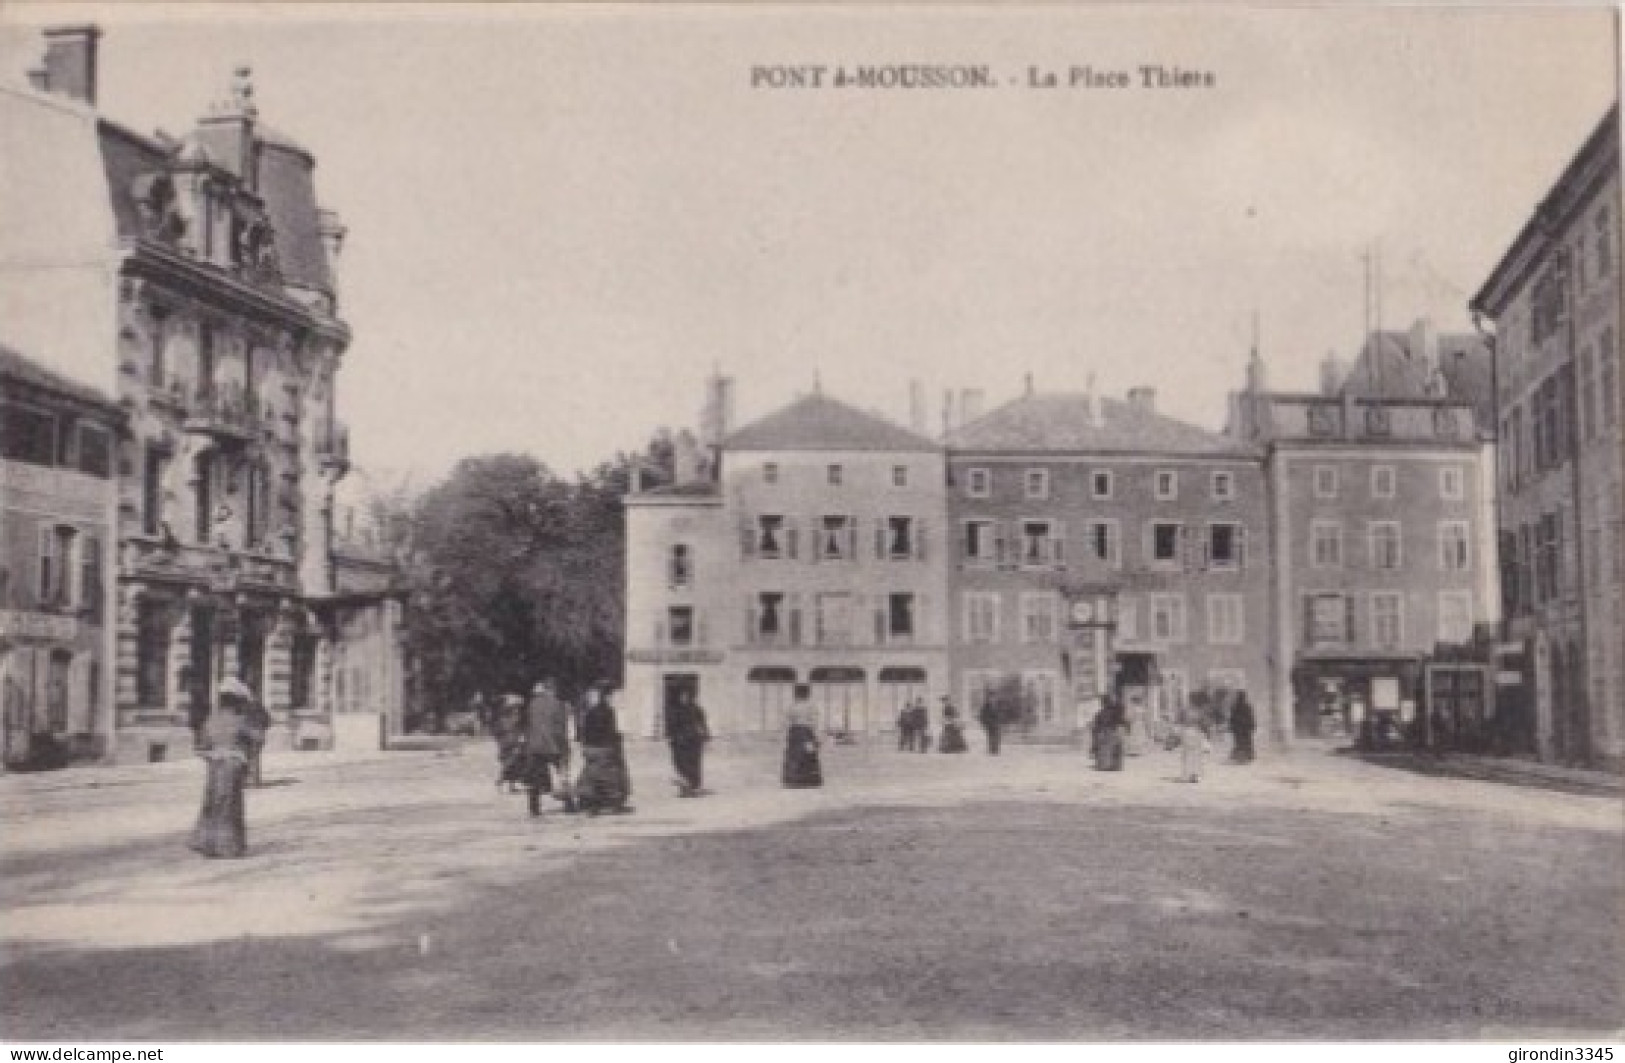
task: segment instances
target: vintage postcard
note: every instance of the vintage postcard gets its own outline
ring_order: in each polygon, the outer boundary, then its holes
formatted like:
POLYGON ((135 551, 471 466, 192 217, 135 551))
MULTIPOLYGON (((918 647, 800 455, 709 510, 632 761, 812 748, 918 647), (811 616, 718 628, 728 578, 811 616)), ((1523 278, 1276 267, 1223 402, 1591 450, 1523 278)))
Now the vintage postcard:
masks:
POLYGON ((1528 1060, 1609 1061, 1625 1021, 1625 594, 1619 11, 1607 6, 879 4, 11 4, 0 7, 0 809, 0 1037, 45 1059, 152 1059, 202 1043, 434 1043, 1085 1042, 1102 1047, 1461 1042, 1528 1060))

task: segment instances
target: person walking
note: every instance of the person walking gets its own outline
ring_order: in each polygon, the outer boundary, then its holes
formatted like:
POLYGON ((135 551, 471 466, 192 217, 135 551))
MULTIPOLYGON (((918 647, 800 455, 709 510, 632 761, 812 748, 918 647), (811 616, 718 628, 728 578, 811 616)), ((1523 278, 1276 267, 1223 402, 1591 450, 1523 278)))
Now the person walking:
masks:
POLYGON ((898 735, 898 750, 904 752, 912 751, 914 747, 914 725, 915 717, 912 703, 905 703, 898 713, 897 721, 898 735))
POLYGON ((988 754, 999 755, 1002 724, 1002 718, 998 707, 991 692, 986 692, 979 715, 979 720, 986 734, 988 754))
POLYGON ((550 792, 563 803, 567 813, 577 811, 570 785, 571 752, 569 732, 569 710, 556 695, 551 680, 543 679, 536 684, 525 710, 526 758, 526 785, 530 815, 541 815, 540 795, 550 792))
POLYGON ((508 694, 499 699, 489 711, 491 732, 496 743, 499 769, 496 785, 499 790, 505 785, 510 793, 526 782, 528 765, 526 729, 524 725, 524 698, 515 694, 508 694))
POLYGON ((942 699, 942 736, 938 746, 939 752, 946 754, 955 754, 967 752, 967 746, 959 719, 959 713, 949 697, 945 696, 942 699))
POLYGON ((693 692, 685 689, 678 694, 676 702, 667 709, 666 730, 680 798, 703 796, 703 757, 705 745, 711 737, 703 708, 696 702, 693 692))
POLYGON ((817 714, 810 702, 810 691, 806 684, 796 684, 792 704, 787 714, 788 724, 781 776, 782 785, 787 788, 809 788, 822 786, 823 782, 819 752, 819 741, 814 726, 817 714))
POLYGON ((581 746, 582 766, 575 793, 578 808, 594 817, 603 812, 622 814, 633 811, 628 802, 631 790, 629 774, 624 755, 623 740, 608 689, 590 688, 587 695, 587 706, 582 715, 577 737, 581 746))
POLYGON ((1107 694, 1092 724, 1091 746, 1097 771, 1119 771, 1123 769, 1124 753, 1124 731, 1127 726, 1127 719, 1122 705, 1117 699, 1107 694))
POLYGON ((916 751, 923 754, 929 752, 932 744, 932 736, 930 730, 929 712, 923 698, 917 697, 912 705, 916 751))
POLYGON ((1244 764, 1252 762, 1255 756, 1254 743, 1254 733, 1256 729, 1256 717, 1245 692, 1239 692, 1230 713, 1229 724, 1233 740, 1233 747, 1230 760, 1235 763, 1244 764))
POLYGON ((247 766, 245 784, 258 789, 263 783, 262 772, 263 751, 272 720, 269 713, 259 701, 251 695, 244 713, 247 766))
POLYGON ((209 858, 239 858, 245 855, 247 846, 244 792, 248 771, 252 726, 247 715, 253 695, 239 679, 229 678, 221 684, 217 704, 202 722, 199 733, 199 753, 206 763, 206 785, 202 805, 189 841, 189 848, 209 858))
POLYGON ((1205 759, 1211 747, 1206 730, 1207 719, 1201 707, 1188 704, 1182 711, 1179 738, 1181 757, 1181 781, 1195 783, 1200 781, 1205 759))

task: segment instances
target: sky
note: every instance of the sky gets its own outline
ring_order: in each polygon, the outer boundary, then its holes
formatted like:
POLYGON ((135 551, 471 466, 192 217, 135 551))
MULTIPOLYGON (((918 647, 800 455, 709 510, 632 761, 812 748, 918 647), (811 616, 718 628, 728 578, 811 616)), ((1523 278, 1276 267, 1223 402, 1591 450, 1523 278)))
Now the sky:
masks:
POLYGON ((14 2, 0 7, 0 73, 16 76, 39 58, 39 25, 89 19, 102 25, 100 109, 137 130, 182 133, 228 88, 234 66, 251 65, 261 119, 315 152, 319 196, 350 228, 339 267, 342 312, 355 334, 340 377, 340 407, 362 466, 428 483, 465 455, 527 451, 565 475, 641 445, 658 426, 695 426, 706 377, 716 369, 736 379, 740 423, 814 389, 906 422, 910 381, 926 387, 932 428, 940 428, 943 388, 981 388, 990 407, 1020 394, 1028 373, 1039 390, 1156 388, 1160 411, 1217 430, 1257 334, 1273 387, 1312 389, 1323 356, 1356 351, 1368 318, 1363 255, 1380 247, 1382 324, 1402 328, 1426 314, 1443 330, 1470 329, 1466 304, 1619 91, 1618 28, 1610 8, 776 6, 89 6, 14 2), (985 66, 994 86, 959 90, 832 88, 834 70, 900 64, 985 66), (756 68, 824 65, 821 88, 753 87, 756 68), (1212 74, 1212 87, 1141 88, 1141 63, 1212 74), (1072 67, 1129 73, 1129 88, 1067 88, 1072 67), (1030 67, 1057 72, 1060 88, 1032 88, 1030 67))

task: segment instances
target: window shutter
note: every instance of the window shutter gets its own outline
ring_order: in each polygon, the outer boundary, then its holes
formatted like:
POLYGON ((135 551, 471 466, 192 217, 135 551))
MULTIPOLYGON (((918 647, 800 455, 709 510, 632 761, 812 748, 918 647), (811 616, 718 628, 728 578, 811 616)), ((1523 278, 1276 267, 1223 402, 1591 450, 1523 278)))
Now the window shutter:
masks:
POLYGON ((884 595, 877 595, 874 600, 875 604, 873 608, 875 645, 885 645, 888 639, 887 622, 887 601, 884 595))
POLYGON ((756 594, 746 594, 745 618, 746 622, 744 642, 748 645, 755 645, 759 640, 759 629, 760 617, 756 594))
POLYGON ((995 560, 997 564, 1003 565, 1009 561, 1010 549, 1010 542, 1007 532, 1008 524, 1004 521, 996 521, 991 524, 995 538, 995 560))
POLYGON ((748 560, 756 557, 756 530, 752 521, 747 517, 740 520, 740 538, 742 559, 748 560))
POLYGON ((1309 646, 1315 645, 1314 634, 1314 596, 1305 594, 1302 599, 1304 627, 1303 625, 1304 645, 1309 646))
POLYGON ((789 641, 791 645, 800 645, 802 640, 802 618, 801 599, 799 594, 790 596, 788 603, 788 623, 789 641))
POLYGON ((923 593, 915 595, 915 603, 912 632, 913 638, 917 643, 928 641, 927 625, 928 619, 931 615, 929 608, 929 596, 923 593))
POLYGON ((799 530, 793 518, 786 518, 784 529, 785 555, 789 560, 797 560, 798 554, 799 530))
POLYGON ((1346 626, 1344 634, 1344 642, 1348 645, 1354 645, 1357 641, 1356 595, 1351 593, 1345 596, 1346 614, 1346 626))
POLYGON ((1238 524, 1235 529, 1234 547, 1235 551, 1235 564, 1238 569, 1245 569, 1247 565, 1247 530, 1245 526, 1238 524))
POLYGON ((855 515, 847 515, 846 522, 847 548, 846 553, 847 560, 854 562, 858 561, 858 552, 857 548, 858 538, 859 518, 855 515))
POLYGON ((923 518, 916 518, 913 522, 914 535, 913 540, 914 554, 915 560, 926 560, 926 545, 925 541, 926 531, 926 524, 923 518))
POLYGON ((54 593, 55 557, 55 529, 48 525, 39 528, 38 606, 45 607, 52 603, 54 593))
POLYGON ((693 620, 693 637, 692 641, 695 646, 704 647, 708 645, 707 616, 703 610, 696 610, 693 620))
POLYGON ((1064 565, 1066 560, 1065 552, 1066 534, 1066 527, 1064 522, 1057 521, 1052 524, 1052 533, 1050 546, 1053 562, 1058 565, 1064 565))
POLYGON ((663 648, 666 644, 666 631, 665 622, 659 618, 654 621, 654 645, 658 648, 663 648))
POLYGON ((884 560, 888 555, 886 540, 887 526, 886 518, 878 516, 875 520, 875 528, 874 539, 876 560, 884 560))
POLYGON ((1178 535, 1183 548, 1184 567, 1189 571, 1200 570, 1203 545, 1199 536, 1193 533, 1193 529, 1181 523, 1178 535))
POLYGON ((1199 556, 1199 567, 1204 569, 1211 568, 1213 564, 1212 540, 1215 534, 1215 526, 1210 525, 1203 529, 1206 534, 1201 536, 1198 548, 1199 556))

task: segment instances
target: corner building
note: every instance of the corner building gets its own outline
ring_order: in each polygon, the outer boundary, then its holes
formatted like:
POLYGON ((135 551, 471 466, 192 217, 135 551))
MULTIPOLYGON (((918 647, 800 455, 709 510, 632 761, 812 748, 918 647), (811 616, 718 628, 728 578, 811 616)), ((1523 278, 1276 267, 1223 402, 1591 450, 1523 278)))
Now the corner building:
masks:
POLYGON ((1251 446, 1157 414, 1153 390, 1140 387, 1124 401, 1084 394, 1029 393, 948 434, 949 608, 953 697, 972 717, 990 694, 1031 733, 1068 734, 1085 728, 1106 693, 1115 693, 1156 727, 1167 726, 1192 692, 1203 691, 1225 700, 1244 690, 1254 705, 1263 734, 1278 734, 1284 725, 1272 696, 1264 636, 1269 624, 1267 514, 1259 454, 1251 446))

